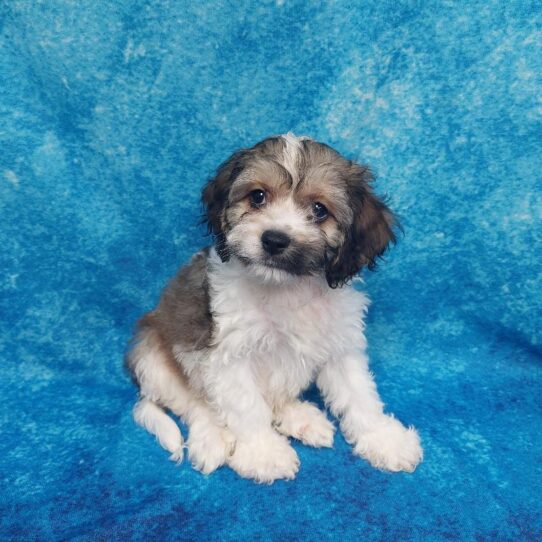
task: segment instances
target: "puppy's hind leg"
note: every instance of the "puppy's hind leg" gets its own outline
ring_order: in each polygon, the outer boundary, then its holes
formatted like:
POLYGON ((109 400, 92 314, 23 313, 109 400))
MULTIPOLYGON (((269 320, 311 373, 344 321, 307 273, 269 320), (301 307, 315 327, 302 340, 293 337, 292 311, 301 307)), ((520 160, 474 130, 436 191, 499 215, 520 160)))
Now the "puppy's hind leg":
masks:
POLYGON ((177 462, 181 462, 183 458, 183 439, 179 428, 172 418, 158 405, 148 398, 142 397, 136 404, 133 411, 134 420, 141 426, 156 437, 162 447, 171 453, 170 459, 177 462))
POLYGON ((136 345, 130 353, 127 361, 140 387, 141 398, 134 408, 134 420, 156 437, 160 444, 171 453, 170 459, 179 462, 183 459, 183 449, 187 446, 189 458, 194 467, 207 475, 222 465, 231 454, 235 444, 235 439, 229 430, 219 424, 214 413, 208 405, 194 394, 177 362, 162 345, 160 337, 152 325, 147 324, 152 319, 148 318, 143 320, 143 326, 138 335, 136 345), (189 438, 185 447, 179 428, 172 418, 165 412, 164 407, 181 418, 189 425, 189 438))
POLYGON ((192 394, 185 381, 181 370, 163 347, 158 333, 151 326, 144 326, 138 334, 135 345, 127 357, 127 364, 140 388, 140 399, 134 408, 134 418, 136 422, 156 437, 162 447, 171 453, 170 459, 177 462, 183 461, 183 439, 179 427, 171 417, 164 411, 163 407, 169 408, 177 414, 182 415, 187 412, 192 394))
POLYGON ((229 429, 220 424, 214 411, 201 399, 194 399, 191 403, 186 419, 189 426, 189 437, 187 442, 188 454, 193 467, 205 474, 209 474, 225 463, 235 450, 235 438, 229 429))

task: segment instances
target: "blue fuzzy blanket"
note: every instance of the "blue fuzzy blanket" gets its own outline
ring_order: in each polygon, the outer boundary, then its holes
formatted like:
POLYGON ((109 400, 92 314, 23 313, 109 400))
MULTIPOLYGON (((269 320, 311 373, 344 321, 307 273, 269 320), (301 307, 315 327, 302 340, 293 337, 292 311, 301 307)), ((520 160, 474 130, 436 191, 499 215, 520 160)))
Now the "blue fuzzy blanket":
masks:
POLYGON ((0 540, 367 540, 542 540, 542 320, 542 10, 540 2, 481 1, 477 2, 240 2, 11 0, 0 6, 0 315, 0 540), (364 276, 373 303, 367 324, 372 367, 386 404, 399 418, 420 428, 426 460, 413 474, 383 474, 355 456, 339 434, 331 451, 295 445, 303 464, 296 480, 260 487, 224 468, 208 477, 168 461, 167 454, 130 418, 136 391, 122 367, 123 353, 136 318, 154 305, 167 278, 208 240, 199 224, 199 191, 206 178, 234 149, 289 130, 327 142, 346 155, 370 163, 379 175, 378 192, 390 194, 390 206, 400 214, 406 234, 377 272, 364 276))

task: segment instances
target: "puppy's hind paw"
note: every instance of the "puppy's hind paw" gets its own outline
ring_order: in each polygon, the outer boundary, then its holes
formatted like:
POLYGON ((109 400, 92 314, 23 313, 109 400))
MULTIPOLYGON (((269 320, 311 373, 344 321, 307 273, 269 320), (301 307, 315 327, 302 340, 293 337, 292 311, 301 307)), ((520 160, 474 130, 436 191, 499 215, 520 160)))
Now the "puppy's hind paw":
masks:
POLYGON ((320 411, 313 403, 297 401, 284 406, 282 410, 278 413, 275 424, 277 431, 283 434, 297 439, 307 445, 317 447, 332 447, 335 428, 322 411, 320 411))
POLYGON ((169 459, 177 464, 179 464, 183 462, 184 456, 184 450, 185 446, 181 445, 178 449, 174 450, 169 457, 169 459))
POLYGON ((232 451, 235 447, 235 439, 232 433, 228 429, 208 424, 201 426, 194 425, 190 430, 189 438, 187 442, 188 454, 190 460, 194 468, 205 474, 209 474, 224 464, 226 460, 232 453, 232 451))

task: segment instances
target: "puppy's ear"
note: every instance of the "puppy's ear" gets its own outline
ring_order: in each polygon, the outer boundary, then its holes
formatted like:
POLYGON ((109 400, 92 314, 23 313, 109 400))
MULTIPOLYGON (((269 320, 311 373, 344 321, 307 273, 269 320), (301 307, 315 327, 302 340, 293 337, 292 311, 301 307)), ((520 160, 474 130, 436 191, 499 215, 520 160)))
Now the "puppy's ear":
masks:
POLYGON ((400 227, 397 220, 385 203, 374 194, 371 188, 373 176, 368 167, 351 163, 347 179, 346 177, 353 214, 353 220, 350 226, 345 229, 343 243, 329 260, 326 272, 326 277, 329 285, 333 288, 341 286, 347 282, 364 267, 371 270, 375 268, 378 257, 382 256, 390 243, 395 243, 396 239, 394 229, 400 227))
POLYGON ((225 212, 227 207, 230 189, 235 179, 243 168, 243 160, 247 151, 241 150, 234 153, 233 155, 220 165, 214 177, 210 179, 204 188, 202 194, 202 202, 204 206, 204 211, 203 222, 207 224, 208 231, 215 236, 217 251, 223 261, 228 259, 225 243, 225 234, 227 227, 225 212))

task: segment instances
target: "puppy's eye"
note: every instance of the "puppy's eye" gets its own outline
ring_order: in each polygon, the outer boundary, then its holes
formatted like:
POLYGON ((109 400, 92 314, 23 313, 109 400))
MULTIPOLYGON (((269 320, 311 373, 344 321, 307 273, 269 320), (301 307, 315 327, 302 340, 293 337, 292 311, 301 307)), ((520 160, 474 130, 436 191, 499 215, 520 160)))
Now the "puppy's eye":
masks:
POLYGON ((328 209, 323 204, 319 202, 315 202, 312 206, 313 214, 317 222, 320 222, 326 219, 328 215, 328 209))
POLYGON ((266 199, 266 195, 264 191, 260 189, 257 189, 250 192, 249 196, 251 203, 254 207, 259 207, 265 204, 266 199))

